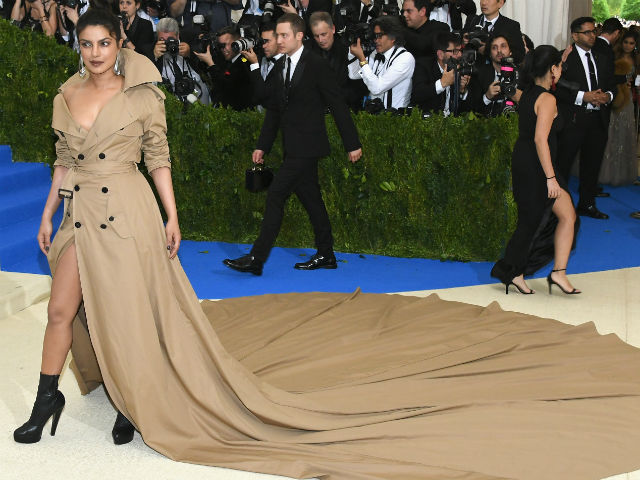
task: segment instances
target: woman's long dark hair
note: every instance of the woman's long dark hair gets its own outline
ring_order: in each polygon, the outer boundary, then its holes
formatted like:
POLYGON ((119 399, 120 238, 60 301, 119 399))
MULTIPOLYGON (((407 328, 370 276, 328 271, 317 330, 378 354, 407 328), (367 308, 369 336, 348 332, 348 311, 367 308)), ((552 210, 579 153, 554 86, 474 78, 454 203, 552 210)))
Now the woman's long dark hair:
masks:
POLYGON ((79 18, 76 26, 76 30, 78 37, 85 28, 89 26, 103 26, 118 42, 121 38, 120 20, 109 10, 101 8, 90 8, 79 18))
POLYGON ((550 45, 540 45, 526 55, 523 66, 521 78, 521 82, 525 90, 530 89, 535 83, 535 78, 540 78, 545 76, 552 66, 561 64, 562 58, 562 54, 558 49, 550 45))

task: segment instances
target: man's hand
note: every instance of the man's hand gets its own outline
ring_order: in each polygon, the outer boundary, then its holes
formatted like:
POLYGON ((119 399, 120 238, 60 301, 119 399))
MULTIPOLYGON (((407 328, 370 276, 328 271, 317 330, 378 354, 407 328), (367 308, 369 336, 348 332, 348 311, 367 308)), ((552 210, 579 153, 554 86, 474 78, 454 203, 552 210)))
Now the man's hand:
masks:
POLYGON ((258 164, 263 164, 264 162, 264 152, 263 150, 255 149, 252 155, 252 159, 253 163, 258 164))
POLYGON ((164 40, 158 40, 155 45, 154 48, 153 53, 156 60, 162 56, 166 53, 166 46, 164 40))
POLYGON ((288 0, 288 3, 285 5, 277 5, 286 13, 290 13, 297 14, 297 11, 295 7, 291 4, 291 0, 288 0))
POLYGON ((357 162, 361 157, 362 155, 362 148, 359 148, 359 149, 352 151, 348 153, 349 157, 349 160, 353 163, 357 162))
POLYGON ((366 58, 363 50, 361 46, 361 41, 358 37, 356 44, 352 44, 350 47, 350 51, 358 60, 362 62, 366 61, 366 58))
POLYGON ((454 70, 450 69, 448 65, 445 65, 443 74, 442 75, 441 80, 441 84, 443 88, 445 88, 450 86, 454 84, 455 74, 454 70))
POLYGON ((250 64, 256 64, 258 63, 258 59, 257 54, 254 52, 253 47, 252 49, 246 50, 241 51, 242 56, 244 57, 248 60, 250 64))
POLYGON ((460 80, 460 93, 465 93, 467 89, 468 85, 470 81, 470 75, 463 75, 460 80))
POLYGON ((210 47, 208 44, 205 53, 199 53, 194 51, 194 54, 197 58, 208 66, 213 66, 214 64, 211 53, 210 52, 210 47))
POLYGON ((610 99, 608 93, 604 92, 600 89, 596 90, 587 92, 586 91, 583 97, 583 102, 589 103, 595 106, 603 105, 608 103, 610 99))
POLYGON ((184 42, 180 42, 179 47, 178 54, 183 57, 187 58, 190 56, 191 50, 190 46, 188 43, 184 42))
POLYGON ((494 81, 489 87, 485 94, 488 99, 493 101, 500 93, 501 90, 499 81, 494 81))

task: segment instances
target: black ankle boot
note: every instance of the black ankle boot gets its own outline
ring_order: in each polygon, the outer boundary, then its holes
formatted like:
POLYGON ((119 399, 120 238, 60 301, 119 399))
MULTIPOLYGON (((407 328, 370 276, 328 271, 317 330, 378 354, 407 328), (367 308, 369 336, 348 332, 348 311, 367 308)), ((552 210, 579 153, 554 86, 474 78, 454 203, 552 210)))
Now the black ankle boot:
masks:
POLYGON ((53 417, 51 429, 51 435, 54 436, 60 416, 65 404, 65 400, 64 396, 58 389, 58 383, 59 375, 46 375, 41 373, 35 402, 29 420, 23 425, 14 431, 14 440, 19 443, 35 443, 40 441, 43 428, 49 418, 53 417))
POLYGON ((115 445, 120 445, 128 443, 132 441, 134 436, 134 426, 122 413, 118 412, 116 420, 114 426, 112 430, 112 434, 113 440, 115 445))

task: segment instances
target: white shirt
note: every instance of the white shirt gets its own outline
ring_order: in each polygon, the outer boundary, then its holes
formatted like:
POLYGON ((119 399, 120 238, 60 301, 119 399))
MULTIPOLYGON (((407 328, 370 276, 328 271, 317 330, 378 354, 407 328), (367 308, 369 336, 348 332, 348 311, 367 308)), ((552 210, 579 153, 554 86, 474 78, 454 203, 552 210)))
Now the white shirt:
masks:
POLYGON ((245 12, 246 14, 255 15, 259 16, 263 14, 263 12, 259 7, 259 0, 248 0, 250 4, 249 8, 245 12))
POLYGON ((435 8, 431 11, 429 18, 431 20, 440 21, 440 22, 448 24, 450 29, 452 28, 451 23, 451 18, 449 8, 449 4, 446 4, 441 7, 435 8))
POLYGON ((265 80, 275 65, 275 63, 283 54, 278 53, 273 57, 273 61, 269 61, 266 56, 261 58, 261 63, 254 63, 250 65, 250 70, 252 71, 260 68, 263 80, 265 80))
MULTIPOLYGON (((586 79, 589 86, 589 91, 592 91, 591 80, 589 71, 588 60, 586 56, 587 53, 590 53, 591 60, 593 64, 596 77, 598 81, 598 71, 596 65, 595 59, 593 57, 593 51, 587 51, 577 45, 575 45, 576 50, 579 55, 581 61, 585 72, 586 79)), ((581 106, 583 105, 583 97, 586 92, 582 91, 578 91, 576 97, 575 104, 581 106)), ((599 107, 596 107, 591 104, 587 104, 586 107, 588 110, 595 109, 599 109, 599 107)), ((608 92, 610 99, 610 103, 613 99, 612 92, 608 92)))
MULTIPOLYGON (((446 91, 446 96, 444 110, 444 115, 447 116, 450 114, 450 104, 451 90, 451 86, 443 87, 441 80, 441 78, 435 82, 435 88, 438 95, 446 91)), ((465 94, 460 94, 460 99, 465 100, 468 94, 468 90, 463 93, 465 94)), ((438 61, 438 66, 441 73, 444 73, 444 69, 438 61)))
POLYGON ((488 25, 487 30, 488 32, 492 32, 495 26, 495 22, 497 21, 500 16, 500 14, 499 14, 492 20, 490 20, 485 17, 483 17, 483 27, 487 25, 488 25))
MULTIPOLYGON (((361 68, 358 61, 353 61, 348 66, 350 79, 362 79, 367 87, 371 98, 380 98, 387 109, 387 94, 392 89, 392 97, 391 108, 403 108, 409 106, 412 89, 412 78, 415 67, 415 58, 402 47, 392 47, 384 53, 385 63, 375 61, 376 50, 369 55, 368 63, 361 68)), ((354 59, 353 55, 349 53, 349 60, 354 59)))
POLYGON ((290 80, 293 79, 295 69, 299 61, 303 51, 304 47, 302 45, 299 49, 290 56, 285 54, 285 58, 283 70, 283 78, 286 82, 286 77, 287 65, 288 61, 286 60, 289 58, 291 59, 290 76, 290 80))

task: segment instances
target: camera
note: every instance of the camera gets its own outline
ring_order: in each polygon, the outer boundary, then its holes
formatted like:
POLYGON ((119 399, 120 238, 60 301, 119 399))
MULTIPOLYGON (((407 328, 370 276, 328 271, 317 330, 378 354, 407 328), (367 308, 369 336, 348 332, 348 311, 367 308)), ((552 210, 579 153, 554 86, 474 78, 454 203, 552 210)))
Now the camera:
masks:
POLYGON ((382 9, 382 13, 387 15, 390 16, 400 16, 400 9, 398 5, 397 0, 384 0, 383 2, 382 9))
POLYGON ((241 38, 233 42, 231 46, 233 52, 237 54, 237 53, 255 48, 260 47, 264 44, 264 40, 260 37, 254 27, 250 25, 243 26, 239 26, 238 28, 241 38))
POLYGON ((128 19, 128 14, 127 16, 126 12, 120 12, 117 16, 122 23, 124 30, 127 30, 129 20, 128 19))
POLYGON ((485 30, 482 26, 478 25, 472 30, 467 33, 468 45, 471 48, 478 49, 482 47, 487 41, 489 37, 489 32, 485 30))
POLYGON ((259 8, 263 11, 262 18, 262 23, 267 23, 272 21, 275 11, 275 7, 281 5, 285 5, 288 3, 287 0, 259 0, 259 8))
POLYGON ((351 23, 346 26, 344 33, 344 37, 348 45, 352 45, 356 44, 358 39, 360 40, 361 46, 366 56, 367 55, 372 52, 375 48, 374 36, 369 24, 365 23, 351 23))
POLYGON ((192 20, 194 25, 198 32, 191 44, 192 50, 197 53, 205 53, 209 46, 211 55, 213 55, 216 50, 217 44, 217 39, 216 35, 211 33, 209 25, 206 19, 203 15, 195 15, 192 20))
POLYGON ((461 58, 457 59, 453 58, 449 58, 447 64, 449 68, 454 70, 461 76, 470 75, 468 76, 474 75, 477 71, 476 61, 477 57, 477 52, 471 49, 469 50, 464 50, 462 54, 461 58))
POLYGON ((166 2, 158 0, 146 0, 144 3, 144 10, 148 13, 147 9, 151 9, 157 11, 160 18, 166 15, 166 2))
POLYGON ((176 77, 173 86, 169 80, 163 77, 162 81, 165 88, 177 97, 186 105, 195 103, 202 95, 202 91, 194 79, 187 75, 182 75, 180 78, 176 77))
POLYGON ((172 37, 168 37, 164 42, 166 47, 166 52, 174 57, 178 55, 180 41, 177 39, 172 37))
POLYGON ((517 69, 514 61, 512 57, 506 57, 501 60, 499 78, 501 94, 508 98, 513 97, 516 93, 518 76, 517 73, 517 69))
POLYGON ((79 0, 60 0, 59 5, 75 9, 76 8, 83 5, 83 3, 79 0))

